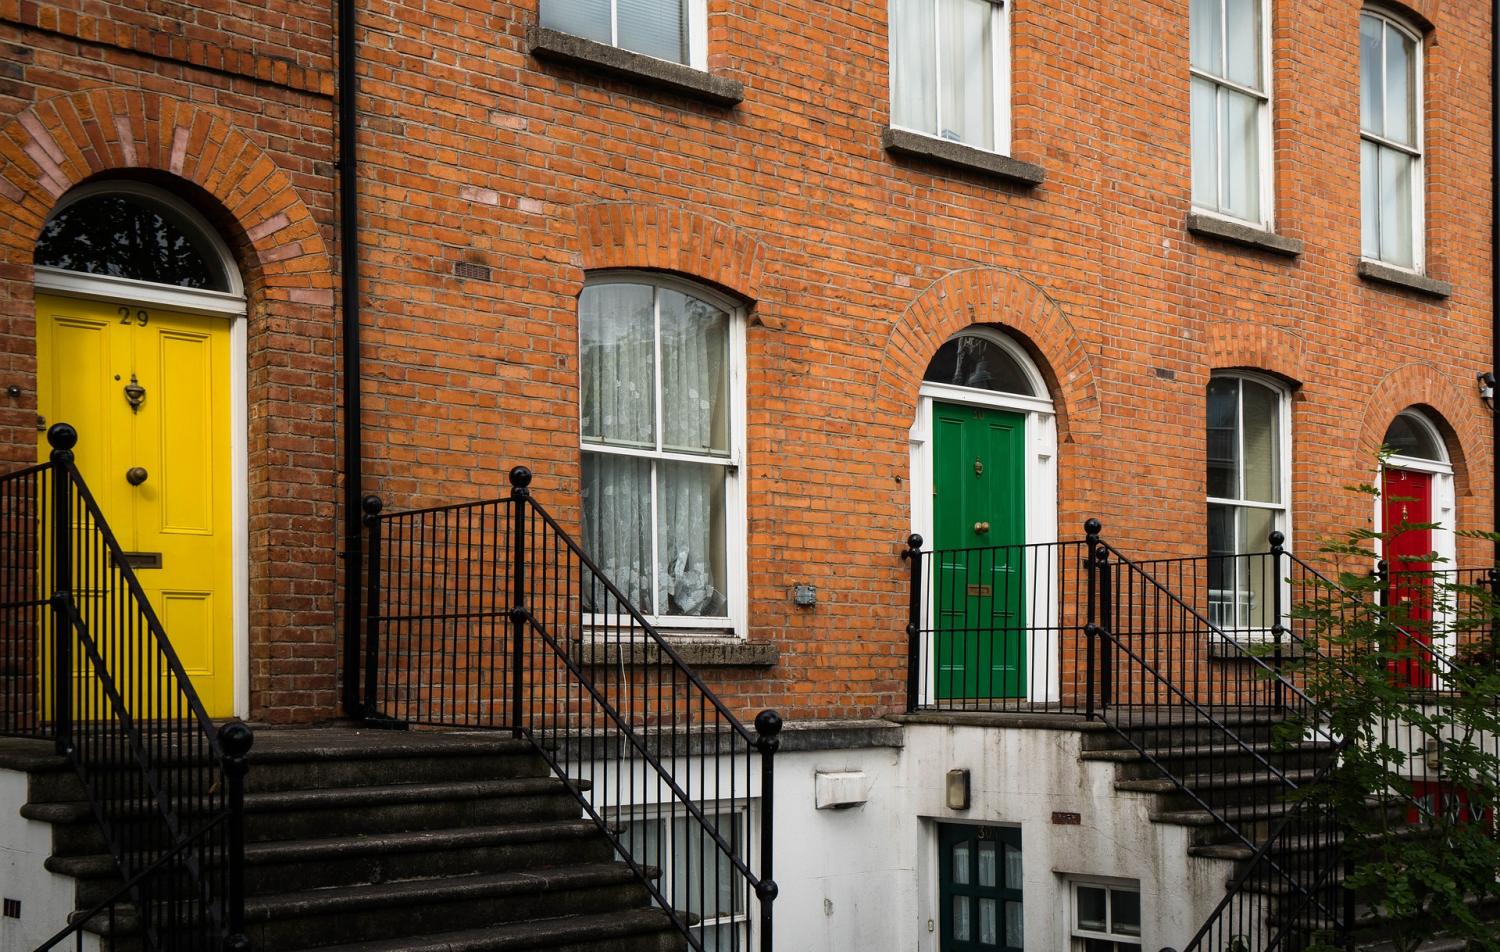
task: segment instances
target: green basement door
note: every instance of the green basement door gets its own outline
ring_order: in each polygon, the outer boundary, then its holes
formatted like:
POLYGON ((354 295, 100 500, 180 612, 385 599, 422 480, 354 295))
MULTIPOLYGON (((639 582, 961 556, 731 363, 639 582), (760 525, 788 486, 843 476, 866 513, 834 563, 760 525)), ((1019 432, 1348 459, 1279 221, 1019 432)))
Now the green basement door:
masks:
POLYGON ((1026 696, 1025 567, 1025 414, 1003 410, 935 403, 933 409, 933 521, 937 564, 934 578, 936 694, 939 699, 1019 698, 1026 696))

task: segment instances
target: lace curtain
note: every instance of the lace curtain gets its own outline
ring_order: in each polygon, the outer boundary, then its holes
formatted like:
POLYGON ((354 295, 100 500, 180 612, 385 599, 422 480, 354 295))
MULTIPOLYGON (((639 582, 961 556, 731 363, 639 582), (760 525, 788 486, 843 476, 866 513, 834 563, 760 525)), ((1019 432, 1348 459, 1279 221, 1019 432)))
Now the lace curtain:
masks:
POLYGON ((652 615, 726 616, 725 467, 721 462, 698 463, 660 458, 663 452, 725 460, 729 457, 728 314, 708 303, 673 290, 638 284, 590 285, 581 298, 584 544, 606 574, 640 610, 652 615))

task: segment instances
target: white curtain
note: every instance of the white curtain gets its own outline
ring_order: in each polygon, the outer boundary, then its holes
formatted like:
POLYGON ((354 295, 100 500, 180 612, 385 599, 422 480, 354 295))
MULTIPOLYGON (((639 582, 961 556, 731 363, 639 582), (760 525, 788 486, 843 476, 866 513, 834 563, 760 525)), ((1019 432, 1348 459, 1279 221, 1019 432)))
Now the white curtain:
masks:
POLYGON ((937 72, 935 56, 935 14, 934 0, 891 0, 891 33, 893 84, 892 107, 894 124, 900 126, 933 134, 937 134, 937 72))
MULTIPOLYGON (((588 286, 580 301, 580 342, 582 357, 583 511, 584 544, 602 570, 645 613, 717 617, 726 615, 725 466, 717 463, 698 464, 607 452, 610 446, 721 458, 729 456, 730 409, 728 393, 729 314, 680 292, 643 285, 617 284, 588 286), (659 382, 655 362, 659 350, 661 363, 659 382), (658 386, 662 420, 657 424, 658 386)), ((595 606, 596 611, 616 611, 614 606, 595 606)))
POLYGON ((983 149, 994 149, 994 92, 993 25, 995 8, 991 0, 938 0, 938 20, 941 48, 941 79, 940 136, 983 149))

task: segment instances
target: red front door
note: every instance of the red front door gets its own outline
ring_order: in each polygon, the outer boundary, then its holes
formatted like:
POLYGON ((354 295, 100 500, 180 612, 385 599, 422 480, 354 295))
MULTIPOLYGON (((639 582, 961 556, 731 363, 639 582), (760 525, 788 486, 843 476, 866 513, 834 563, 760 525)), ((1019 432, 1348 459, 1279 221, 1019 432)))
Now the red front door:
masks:
POLYGON ((1432 670, 1426 656, 1431 640, 1432 601, 1432 579, 1425 574, 1431 570, 1430 556, 1433 550, 1433 533, 1429 525, 1433 511, 1433 475, 1396 469, 1387 469, 1384 476, 1383 511, 1384 555, 1390 574, 1386 603, 1391 606, 1404 606, 1404 617, 1409 623, 1407 634, 1398 647, 1411 651, 1413 656, 1396 662, 1393 667, 1399 682, 1411 687, 1428 688, 1432 687, 1432 670))

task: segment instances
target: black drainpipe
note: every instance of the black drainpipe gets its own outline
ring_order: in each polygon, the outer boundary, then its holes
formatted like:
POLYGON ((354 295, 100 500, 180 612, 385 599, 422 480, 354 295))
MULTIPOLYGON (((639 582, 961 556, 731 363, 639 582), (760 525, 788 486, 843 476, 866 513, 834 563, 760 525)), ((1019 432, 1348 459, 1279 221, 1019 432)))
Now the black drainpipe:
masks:
POLYGON ((342 706, 346 716, 359 718, 363 714, 359 697, 359 641, 362 561, 361 504, 362 488, 362 444, 359 279, 356 135, 357 99, 355 21, 357 0, 336 0, 338 41, 339 227, 341 286, 343 423, 344 615, 342 706))
MULTIPOLYGON (((1490 65, 1491 69, 1491 276, 1492 386, 1500 391, 1500 0, 1492 0, 1490 65)), ((1492 422, 1492 519, 1497 537, 1494 544, 1494 562, 1500 567, 1500 408, 1500 396, 1491 396, 1492 422)))

